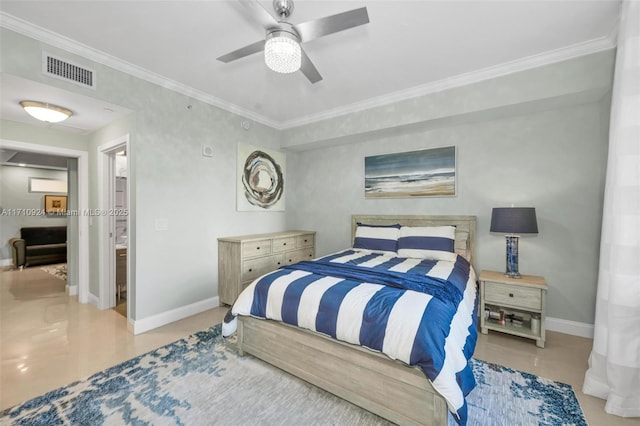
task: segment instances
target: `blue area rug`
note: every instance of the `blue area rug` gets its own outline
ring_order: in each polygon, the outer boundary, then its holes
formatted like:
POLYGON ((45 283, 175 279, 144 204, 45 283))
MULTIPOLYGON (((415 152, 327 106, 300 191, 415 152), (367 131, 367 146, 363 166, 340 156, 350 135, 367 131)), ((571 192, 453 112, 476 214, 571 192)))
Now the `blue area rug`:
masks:
MULTIPOLYGON (((240 357, 236 351, 233 339, 224 340, 220 335, 219 325, 120 364, 82 380, 50 392, 2 412, 1 425, 195 425, 227 424, 240 425, 377 425, 388 425, 386 421, 376 416, 250 356, 240 357)), ((469 395, 469 425, 587 425, 574 393, 569 385, 540 378, 533 375, 473 359, 473 369, 479 386, 469 395)))

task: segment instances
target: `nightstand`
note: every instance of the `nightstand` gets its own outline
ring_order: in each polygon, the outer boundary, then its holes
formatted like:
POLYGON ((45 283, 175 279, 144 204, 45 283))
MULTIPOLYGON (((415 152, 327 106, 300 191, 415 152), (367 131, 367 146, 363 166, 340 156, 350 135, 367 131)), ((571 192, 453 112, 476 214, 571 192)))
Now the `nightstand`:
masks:
POLYGON ((482 270, 480 274, 480 325, 482 334, 487 334, 489 329, 536 340, 536 345, 544 349, 545 335, 545 317, 547 284, 545 278, 538 276, 524 275, 520 278, 511 278, 500 272, 482 270))

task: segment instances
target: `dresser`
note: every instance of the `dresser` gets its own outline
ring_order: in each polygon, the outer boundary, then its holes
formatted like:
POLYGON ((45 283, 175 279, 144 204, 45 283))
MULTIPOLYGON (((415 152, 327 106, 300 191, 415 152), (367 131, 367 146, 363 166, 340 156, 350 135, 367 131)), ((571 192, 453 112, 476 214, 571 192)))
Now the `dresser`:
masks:
POLYGON ((545 339, 545 331, 546 299, 547 283, 543 277, 530 275, 523 275, 519 278, 511 278, 500 272, 483 270, 480 274, 480 325, 482 334, 488 334, 488 329, 536 340, 536 345, 544 349, 545 339))
POLYGON ((232 305, 242 290, 248 286, 253 280, 284 265, 295 263, 304 260, 309 260, 315 257, 315 231, 285 231, 276 233, 258 234, 218 238, 218 276, 220 304, 232 305))

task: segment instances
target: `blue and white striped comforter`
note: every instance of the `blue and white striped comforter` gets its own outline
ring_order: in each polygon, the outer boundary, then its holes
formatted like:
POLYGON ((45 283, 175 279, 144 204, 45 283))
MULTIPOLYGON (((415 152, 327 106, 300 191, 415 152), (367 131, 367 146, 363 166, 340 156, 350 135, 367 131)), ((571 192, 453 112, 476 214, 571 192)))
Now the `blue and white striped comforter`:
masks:
POLYGON ((465 397, 476 385, 468 360, 472 356, 477 338, 475 273, 467 261, 459 255, 455 262, 403 258, 361 251, 347 250, 342 252, 314 260, 284 267, 257 279, 239 296, 232 309, 234 315, 247 315, 281 321, 327 335, 340 340, 382 352, 390 357, 421 368, 434 387, 446 400, 450 409, 460 424, 466 424, 467 410, 465 397))

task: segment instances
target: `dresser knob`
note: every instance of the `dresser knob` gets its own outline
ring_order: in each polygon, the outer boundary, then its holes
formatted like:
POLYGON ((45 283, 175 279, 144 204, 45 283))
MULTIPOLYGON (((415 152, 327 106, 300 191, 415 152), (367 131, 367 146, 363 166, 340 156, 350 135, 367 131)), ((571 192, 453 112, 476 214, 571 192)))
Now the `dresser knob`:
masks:
POLYGON ((514 297, 514 294, 513 293, 509 293, 509 297, 514 297))
POLYGON ((252 272, 252 269, 250 267, 249 272, 252 272))
POLYGON ((288 244, 286 242, 282 244, 285 246, 288 244))
POLYGON ((257 249, 258 250, 261 248, 258 246, 257 249))

